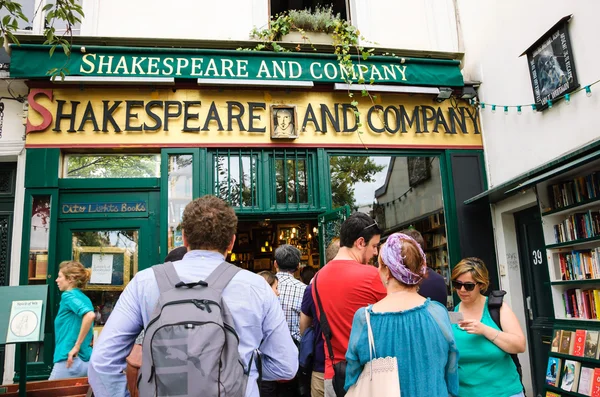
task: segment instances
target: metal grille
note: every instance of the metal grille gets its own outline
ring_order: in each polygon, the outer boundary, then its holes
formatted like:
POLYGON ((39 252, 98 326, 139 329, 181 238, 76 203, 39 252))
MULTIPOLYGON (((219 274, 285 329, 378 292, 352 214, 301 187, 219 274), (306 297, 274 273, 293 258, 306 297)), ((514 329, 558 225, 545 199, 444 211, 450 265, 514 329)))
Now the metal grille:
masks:
POLYGON ((275 202, 278 206, 283 204, 287 207, 297 207, 311 203, 310 176, 309 168, 310 168, 309 154, 304 151, 290 150, 275 153, 274 167, 275 183, 275 202))
POLYGON ((333 211, 318 216, 319 237, 321 246, 322 258, 322 265, 324 265, 324 254, 332 240, 340 235, 340 229, 342 224, 350 215, 350 208, 347 204, 333 211))
POLYGON ((253 208, 258 206, 257 194, 258 170, 258 153, 252 151, 232 150, 216 150, 215 155, 214 190, 215 195, 227 201, 230 205, 241 209, 248 208, 253 208))
POLYGON ((9 169, 4 169, 0 168, 0 194, 7 195, 13 195, 13 182, 14 172, 9 169))
POLYGON ((4 286, 8 285, 9 254, 10 246, 10 219, 8 215, 0 215, 0 286, 4 286))

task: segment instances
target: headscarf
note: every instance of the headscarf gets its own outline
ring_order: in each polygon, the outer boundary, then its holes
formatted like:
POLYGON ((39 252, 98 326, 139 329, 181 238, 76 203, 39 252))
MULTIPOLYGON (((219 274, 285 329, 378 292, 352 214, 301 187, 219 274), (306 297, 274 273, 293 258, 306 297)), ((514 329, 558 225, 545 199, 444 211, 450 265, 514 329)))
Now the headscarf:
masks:
POLYGON ((403 283, 409 285, 415 285, 419 283, 425 274, 426 270, 426 261, 424 252, 418 243, 411 237, 405 234, 399 233, 393 233, 387 240, 381 249, 380 254, 382 261, 390 270, 395 279, 403 283), (410 271, 408 267, 403 264, 406 257, 402 252, 403 241, 411 241, 418 249, 421 259, 421 265, 418 274, 410 271))

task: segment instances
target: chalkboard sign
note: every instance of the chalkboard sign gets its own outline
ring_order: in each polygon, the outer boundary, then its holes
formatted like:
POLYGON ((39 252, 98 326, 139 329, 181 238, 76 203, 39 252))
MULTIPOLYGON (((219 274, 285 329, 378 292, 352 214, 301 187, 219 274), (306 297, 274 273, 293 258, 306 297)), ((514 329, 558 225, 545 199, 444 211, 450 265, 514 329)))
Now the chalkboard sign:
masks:
POLYGON ((91 278, 84 290, 123 290, 129 281, 131 276, 131 269, 130 265, 132 252, 124 248, 108 247, 78 247, 74 249, 74 259, 82 263, 85 268, 91 269, 91 278))
POLYGON ((414 187, 430 179, 431 175, 430 166, 430 159, 427 157, 407 157, 408 166, 408 170, 409 186, 414 187))

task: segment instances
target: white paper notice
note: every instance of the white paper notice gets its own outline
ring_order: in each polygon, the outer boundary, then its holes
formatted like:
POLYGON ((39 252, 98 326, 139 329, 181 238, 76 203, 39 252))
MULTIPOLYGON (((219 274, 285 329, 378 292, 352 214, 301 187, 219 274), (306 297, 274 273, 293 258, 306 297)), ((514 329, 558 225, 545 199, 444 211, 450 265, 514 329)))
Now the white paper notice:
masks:
POLYGON ((92 264, 91 273, 90 284, 111 284, 112 280, 113 266, 113 255, 105 254, 92 254, 92 264))

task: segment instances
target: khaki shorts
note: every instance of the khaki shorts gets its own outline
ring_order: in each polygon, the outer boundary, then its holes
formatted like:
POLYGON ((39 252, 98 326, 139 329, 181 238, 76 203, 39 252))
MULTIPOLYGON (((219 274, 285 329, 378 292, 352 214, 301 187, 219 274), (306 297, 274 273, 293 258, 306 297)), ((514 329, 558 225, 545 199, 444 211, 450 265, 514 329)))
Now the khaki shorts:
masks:
POLYGON ((311 397, 324 397, 324 373, 320 372, 317 372, 313 371, 311 377, 311 397))

